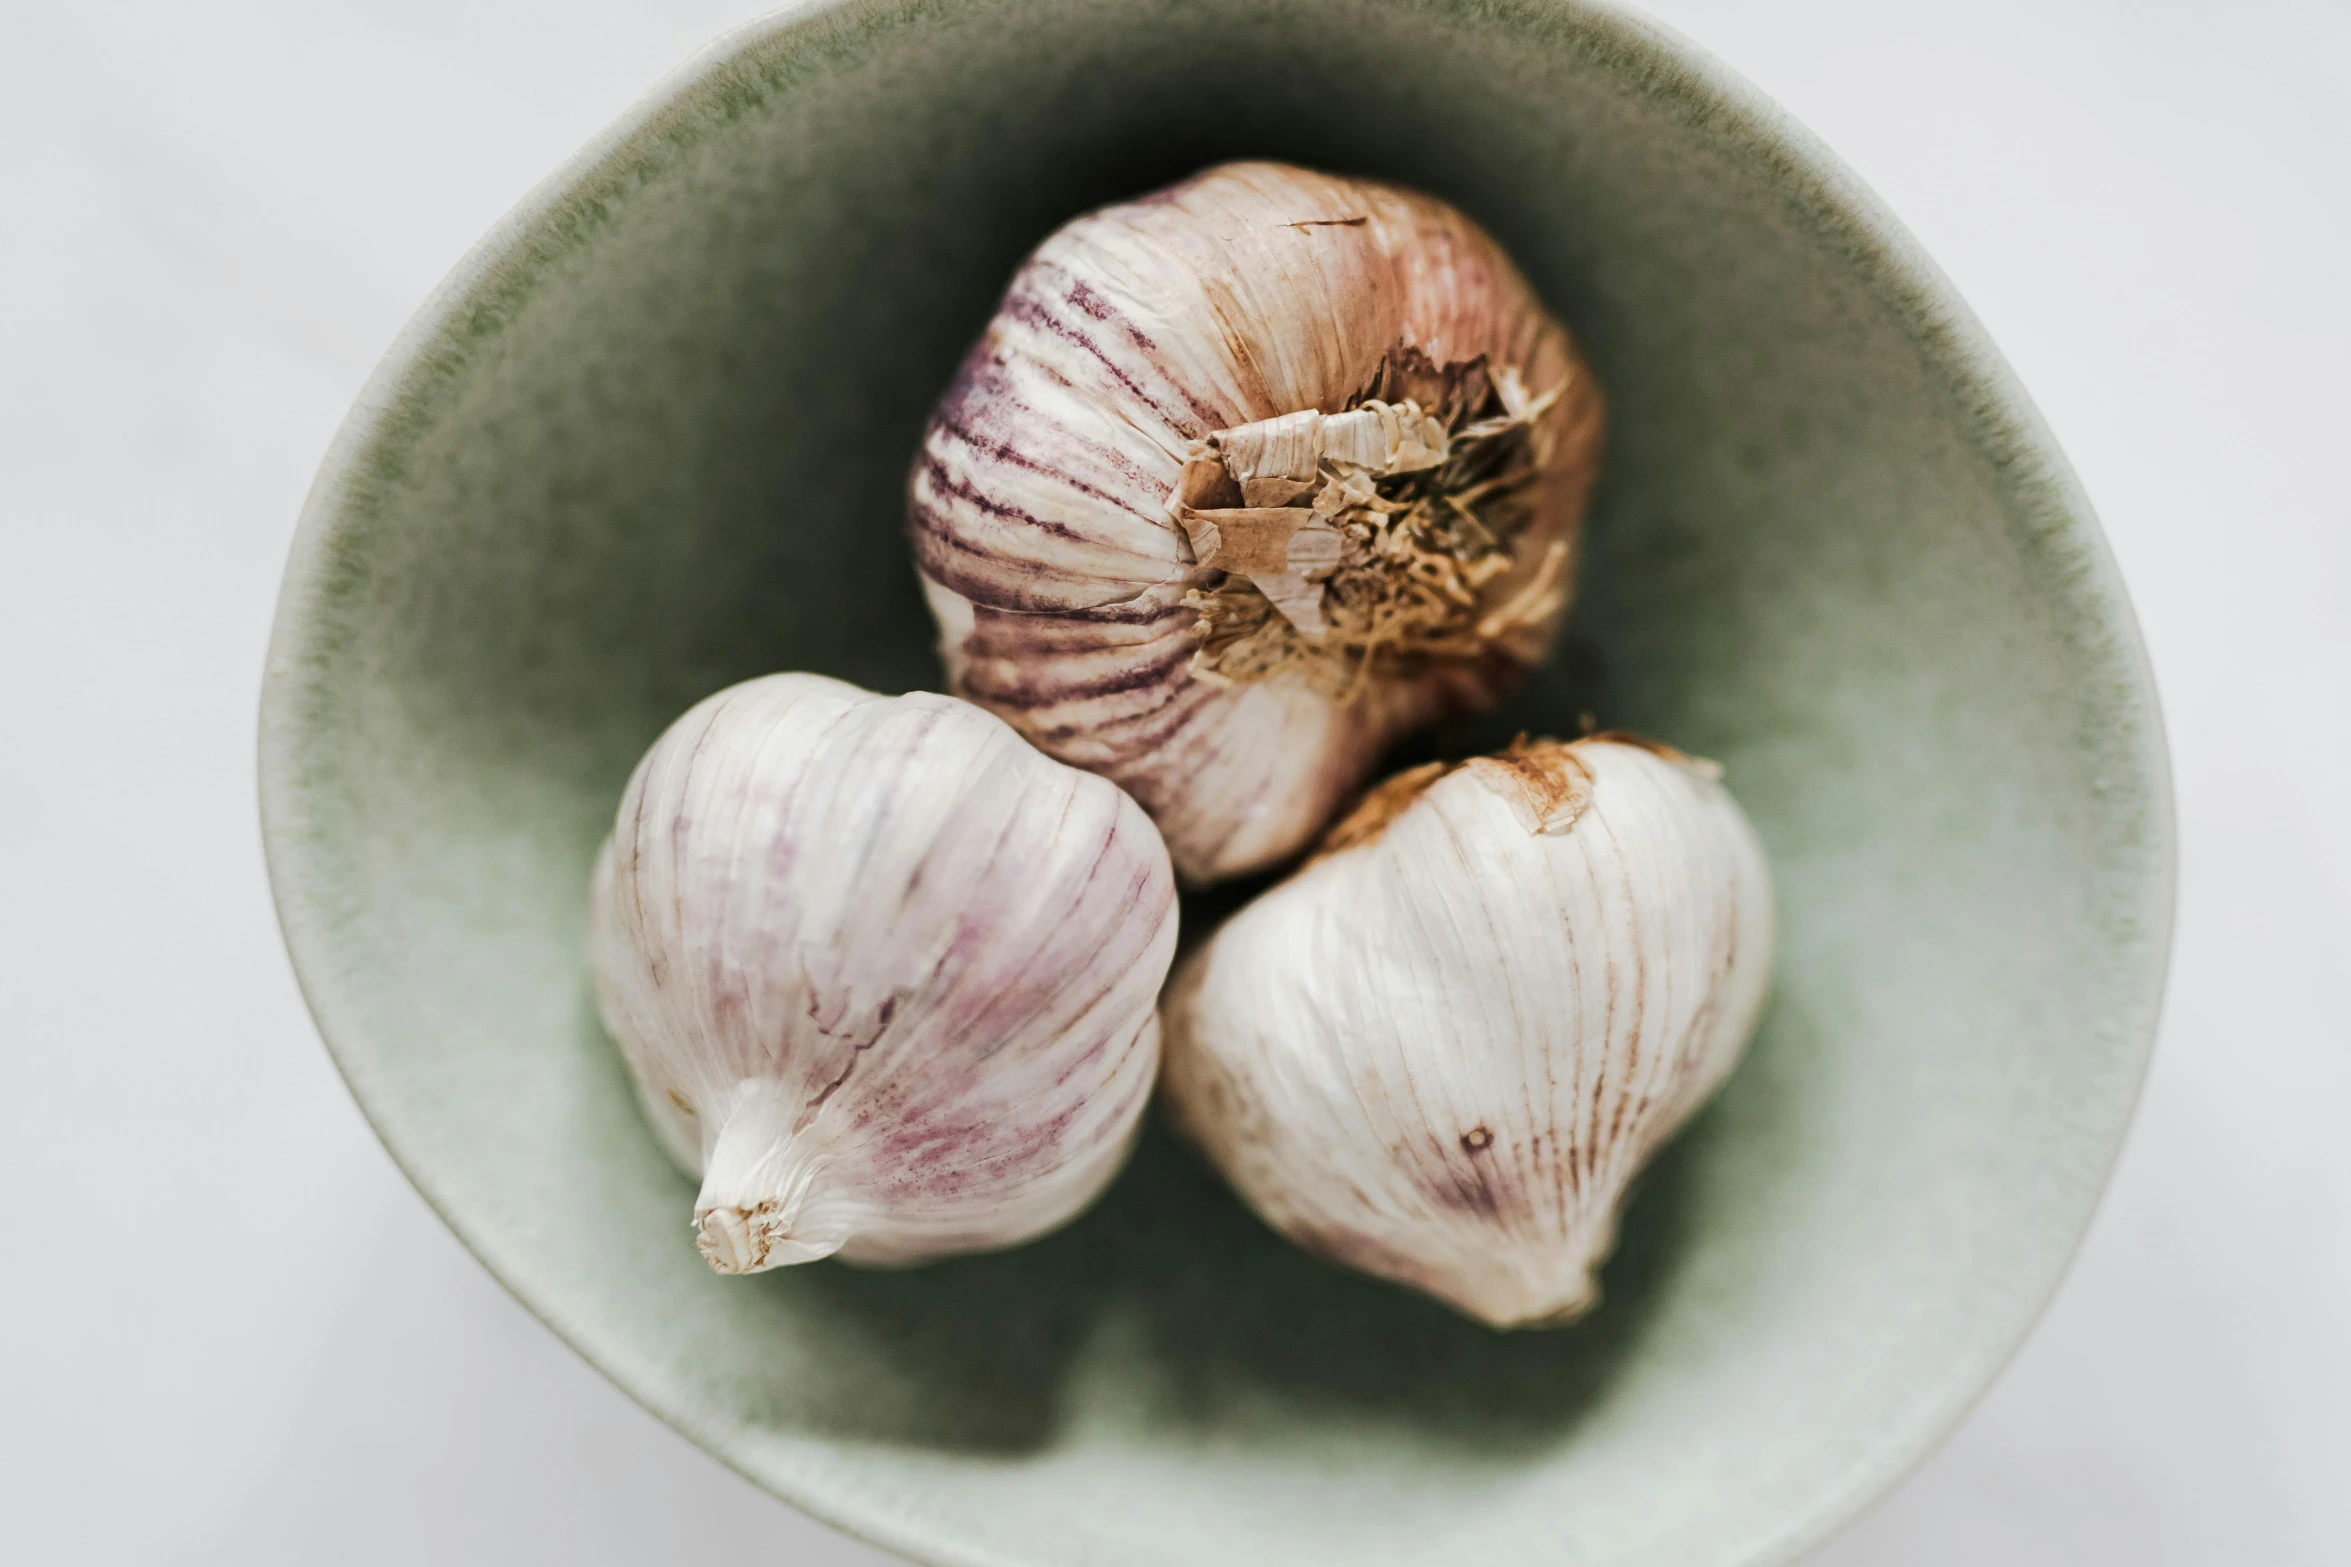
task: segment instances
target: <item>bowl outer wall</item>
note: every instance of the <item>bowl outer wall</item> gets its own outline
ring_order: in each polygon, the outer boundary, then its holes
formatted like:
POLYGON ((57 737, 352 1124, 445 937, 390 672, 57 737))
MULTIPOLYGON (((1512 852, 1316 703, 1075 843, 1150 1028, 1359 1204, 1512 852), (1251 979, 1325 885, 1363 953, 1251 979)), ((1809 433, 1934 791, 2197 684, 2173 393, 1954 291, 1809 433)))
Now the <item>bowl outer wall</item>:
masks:
POLYGON ((2151 678, 2121 585, 2078 486, 2012 375, 1918 247, 1811 137, 1684 41, 1634 12, 1560 4, 1030 5, 806 5, 720 39, 531 195, 465 259, 387 355, 331 450, 297 532, 263 694, 261 781, 271 878, 304 994, 363 1111, 426 1199, 527 1307, 647 1407, 756 1482, 861 1537, 935 1563, 1356 1559, 1766 1564, 1798 1556, 1922 1458, 1990 1382, 2047 1300, 2093 1211, 2145 1070, 2168 947, 2172 853, 2168 781, 2151 678), (684 1237, 685 1190, 644 1134, 579 984, 576 911, 588 853, 636 751, 695 696, 789 656, 883 689, 935 682, 911 585, 870 569, 898 548, 894 484, 922 410, 1022 247, 1082 205, 1255 150, 1407 177, 1461 201, 1509 242, 1596 355, 1617 419, 1583 602, 1563 655, 1496 724, 1559 728, 1584 707, 1723 757, 1775 855, 1787 928, 1778 999, 1751 1061, 1635 1206, 1602 1318, 1572 1334, 1503 1340, 1284 1252, 1161 1144, 1078 1229, 1029 1252, 899 1276, 805 1269, 743 1287, 703 1276, 684 1237), (1615 94, 1552 146, 1569 185, 1650 225, 1619 253, 1518 212, 1515 170, 1446 142, 1507 134, 1435 87, 1382 100, 1442 135, 1347 138, 1279 102, 1204 131, 1158 108, 1109 105, 1087 71, 1137 63, 1140 37, 1176 84, 1213 92, 1217 51, 1371 71, 1401 40, 1441 87, 1474 62, 1518 97, 1615 94), (685 316, 715 374, 761 393, 679 430, 644 412, 627 343, 598 356, 599 322, 674 309, 675 280, 635 237, 685 213, 725 256, 729 201, 766 192, 723 155, 792 114, 834 135, 761 144, 774 181, 871 254, 741 267, 717 289, 786 299, 766 340, 890 345, 877 368, 761 379, 724 330, 685 316), (968 61, 1001 67, 1031 99, 1111 127, 1082 147, 954 96, 968 61), (1714 323, 1817 289, 1750 342, 1654 325, 1671 288, 1728 290, 1714 323), (926 75, 965 119, 865 125, 846 94, 926 75), (1010 146, 976 234, 924 170, 970 172, 975 125, 1010 146), (877 509, 881 543, 838 559, 743 542, 877 509), (1944 422, 1901 432, 1921 489, 1855 455, 1886 446, 1879 404, 1944 422), (799 421, 776 472, 728 456, 781 418, 799 421), (1855 661, 1874 591, 1912 632, 1855 661), (1934 514, 1944 531, 1880 544, 1851 521, 1934 514), (587 343, 574 370, 535 383, 531 343, 587 343), (535 627, 608 617, 613 658, 535 627), (1739 406, 1758 379, 1805 393, 1768 419, 1739 406), (649 282, 595 293, 605 253, 630 255, 649 282), (1810 492, 1841 526, 1798 533, 1786 497, 1810 492), (1622 194, 1647 179, 1688 185, 1662 216, 1622 194), (890 455, 828 469, 802 459, 860 439, 890 455), (1748 553, 1731 577, 1698 499, 1748 553), (742 565, 729 597, 704 586, 713 554, 742 565), (827 185, 823 160, 864 157, 873 175, 827 185), (841 291, 864 267, 892 285, 886 298, 841 291), (1827 369, 1849 357, 1878 380, 1842 389, 1827 369), (1640 145, 1594 145, 1605 125, 1639 127, 1640 145), (1747 242, 1706 255, 1707 224, 1747 242), (1356 41, 1310 47, 1310 21, 1356 41), (1697 365, 1649 386, 1643 364, 1697 365))

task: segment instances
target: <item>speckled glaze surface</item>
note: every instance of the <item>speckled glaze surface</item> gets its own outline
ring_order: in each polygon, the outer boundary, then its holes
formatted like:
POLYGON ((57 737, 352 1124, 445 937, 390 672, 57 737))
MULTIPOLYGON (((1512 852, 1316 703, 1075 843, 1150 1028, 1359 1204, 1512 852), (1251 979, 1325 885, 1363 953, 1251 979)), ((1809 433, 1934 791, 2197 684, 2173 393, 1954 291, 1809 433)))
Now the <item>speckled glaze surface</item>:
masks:
POLYGON ((291 559, 264 691, 261 782, 270 865, 291 950, 324 1037, 387 1147, 466 1243, 535 1313, 639 1400, 762 1486, 914 1559, 972 1567, 1518 1562, 1758 1567, 1795 1558, 1923 1456, 1994 1376, 2052 1291, 2094 1208, 2141 1082, 2165 966, 2173 848, 2159 718, 2130 610, 2084 499, 2023 393, 1929 261, 1829 154, 1693 47, 1628 11, 1543 0, 971 0, 802 6, 722 39, 526 200, 462 265, 391 352, 326 460, 291 559), (1783 932, 1774 999, 1749 1060, 1644 1184, 1597 1316, 1568 1331, 1503 1336, 1292 1251, 1156 1134, 1103 1203, 1068 1231, 1019 1252, 888 1274, 821 1265, 741 1280, 715 1277, 693 1251, 687 1184, 662 1157, 594 1020, 581 956, 589 862, 633 760, 671 717, 722 684, 785 667, 901 690, 939 680, 902 530, 902 481, 925 415, 1021 255, 1065 217, 1242 154, 1404 180, 1457 202, 1495 231, 1578 335, 1611 398, 1611 438, 1579 610, 1558 655, 1489 730, 1571 731, 1583 711, 1719 758, 1773 856, 1783 932))

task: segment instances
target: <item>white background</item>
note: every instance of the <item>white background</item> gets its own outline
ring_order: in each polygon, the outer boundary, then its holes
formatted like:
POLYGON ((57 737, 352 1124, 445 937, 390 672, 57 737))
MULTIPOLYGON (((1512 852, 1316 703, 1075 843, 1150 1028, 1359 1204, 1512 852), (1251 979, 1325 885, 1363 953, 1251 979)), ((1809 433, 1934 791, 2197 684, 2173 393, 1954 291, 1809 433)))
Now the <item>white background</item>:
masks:
MULTIPOLYGON (((0 1557, 23 1563, 778 1562, 834 1567, 883 1562, 750 1489, 627 1402, 526 1317, 446 1234, 374 1144, 315 1040, 273 928, 257 841, 251 762, 257 681, 280 565, 308 478, 370 365, 444 270, 527 187, 696 45, 759 9, 757 0, 10 1, 0 13, 0 1268, 0 1557)), ((1807 121, 1869 180, 1955 278, 2041 402, 2103 513, 2153 646, 2171 724, 2184 846, 2177 960, 2154 1074, 2116 1183, 2062 1296, 2009 1374, 1938 1458, 1818 1558, 1823 1567, 2351 1562, 2351 1035, 2337 989, 2351 962, 2351 9, 2341 0, 2186 5, 2166 0, 1671 0, 1657 9, 1807 121)))

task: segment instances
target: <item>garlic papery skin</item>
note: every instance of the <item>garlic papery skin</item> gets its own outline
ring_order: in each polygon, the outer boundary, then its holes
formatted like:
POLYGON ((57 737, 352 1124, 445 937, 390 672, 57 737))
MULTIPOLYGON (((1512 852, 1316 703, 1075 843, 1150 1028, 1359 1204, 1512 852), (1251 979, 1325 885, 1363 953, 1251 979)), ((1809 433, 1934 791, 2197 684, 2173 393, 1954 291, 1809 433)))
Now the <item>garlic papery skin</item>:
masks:
POLYGON ((910 484, 911 535, 955 689, 1004 717, 1044 751, 1120 782, 1159 822, 1181 878, 1197 885, 1279 864, 1314 839, 1396 736, 1491 701, 1542 653, 1572 589, 1576 529, 1598 467, 1602 414, 1595 383, 1567 337, 1493 240, 1450 205, 1388 185, 1251 162, 1220 167, 1157 195, 1082 217, 1052 236, 1024 265, 931 421, 910 484))
POLYGON ((1539 742, 1452 768, 1436 763, 1389 780, 1334 830, 1314 860, 1238 912, 1182 964, 1165 1004, 1164 1091, 1173 1119, 1266 1222, 1323 1257, 1414 1287, 1496 1327, 1566 1322, 1593 1308, 1628 1183, 1728 1074, 1753 1030, 1764 997, 1773 937, 1771 895, 1760 843, 1710 765, 1631 739, 1597 737, 1573 743, 1539 742))
POLYGON ((663 734, 636 769, 594 873, 589 942, 597 1003, 665 1149, 703 1182, 693 1210, 700 1251, 717 1272, 736 1275, 825 1257, 885 1265, 1014 1245, 1066 1222, 1104 1188, 1126 1157, 1156 1073, 1160 1029, 1153 1007, 1176 941, 1176 887, 1160 835, 1136 804, 1108 781, 1046 758, 981 709, 943 695, 876 696, 821 676, 784 673, 739 684, 700 703, 663 734))

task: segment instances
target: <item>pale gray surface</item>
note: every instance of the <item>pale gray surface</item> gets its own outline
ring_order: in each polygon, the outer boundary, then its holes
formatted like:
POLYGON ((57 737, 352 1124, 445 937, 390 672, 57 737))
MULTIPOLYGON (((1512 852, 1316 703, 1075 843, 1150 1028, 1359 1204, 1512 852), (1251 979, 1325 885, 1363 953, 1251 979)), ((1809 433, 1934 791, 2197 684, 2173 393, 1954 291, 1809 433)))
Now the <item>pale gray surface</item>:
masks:
MULTIPOLYGON (((18 1266, 0 1403, 10 1553, 57 1560, 658 1559, 753 1548, 790 1561, 875 1561, 747 1490, 633 1410, 503 1300, 387 1167, 318 1052, 276 949, 251 828, 249 727, 263 628, 298 494, 361 375, 429 284, 513 196, 684 50, 750 8, 676 6, 504 14, 131 12, 92 7, 18 33, 0 72, 7 223, 2 455, 11 558, 1 791, 14 884, 0 1004, 33 1078, 5 1100, 1 1188, 18 1266)), ((2043 405, 2102 509, 2166 680, 2185 843, 2179 959, 2164 1047, 2118 1187, 2071 1284, 2015 1371, 1941 1459, 1825 1556, 1829 1562, 2330 1561, 2349 1548, 2321 1490, 2344 1466, 2345 1357, 2329 1332, 2351 1306, 2350 1161, 2329 1117, 2351 1086, 2320 969, 2344 947, 2351 833, 2320 815, 2339 792, 2347 647, 2342 489, 2344 305, 2324 289, 2347 236, 2339 176, 2351 34, 2340 9, 2278 13, 2221 39, 2193 21, 2017 10, 1943 18, 1662 8, 1806 121, 1868 177, 1958 280, 2043 405)))

